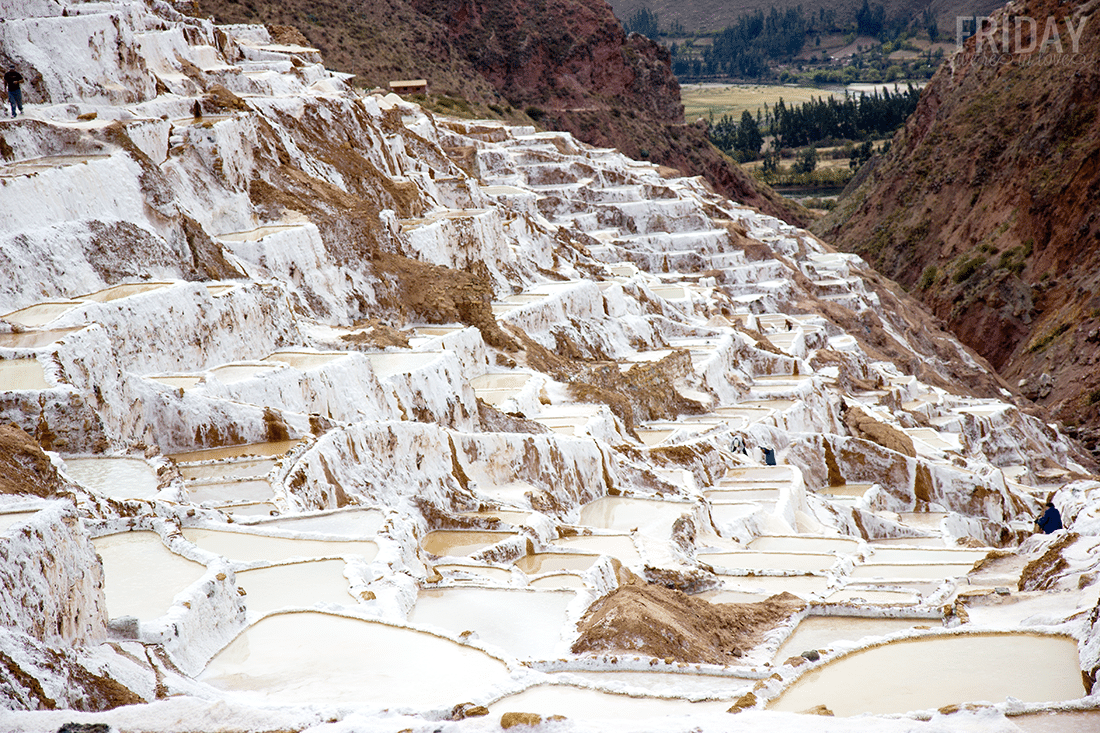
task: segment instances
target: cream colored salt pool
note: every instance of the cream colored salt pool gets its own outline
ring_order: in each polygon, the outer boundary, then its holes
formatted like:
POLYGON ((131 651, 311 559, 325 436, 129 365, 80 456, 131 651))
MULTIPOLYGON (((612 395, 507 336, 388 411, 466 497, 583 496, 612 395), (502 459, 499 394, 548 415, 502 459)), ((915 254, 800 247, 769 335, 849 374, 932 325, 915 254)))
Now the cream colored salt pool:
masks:
POLYGON ((459 588, 421 590, 409 619, 410 623, 441 628, 457 635, 465 631, 473 631, 481 642, 496 646, 521 659, 538 659, 555 658, 567 623, 566 608, 576 595, 566 591, 541 591, 465 587, 459 588))
POLYGON ((760 552, 748 551, 736 552, 698 553, 698 559, 714 567, 719 572, 724 569, 757 571, 762 570, 809 572, 822 572, 832 567, 837 561, 837 557, 831 554, 800 553, 790 552, 760 552))
POLYGON ((306 371, 318 368, 335 360, 347 356, 347 352, 320 352, 298 351, 277 351, 264 358, 263 361, 284 363, 301 371, 306 371))
POLYGON ((972 568, 973 563, 955 564, 911 563, 913 564, 883 563, 881 564, 864 564, 858 565, 849 573, 850 578, 909 579, 945 579, 965 576, 972 568))
POLYGON ((78 297, 81 300, 104 303, 121 299, 135 295, 155 291, 173 285, 173 282, 165 281, 161 282, 150 282, 123 284, 78 297))
POLYGON ((817 650, 821 651, 833 648, 840 642, 855 642, 868 637, 881 637, 902 631, 915 630, 921 626, 931 629, 942 629, 942 624, 937 620, 914 619, 871 618, 848 616, 810 616, 803 619, 788 638, 777 650, 774 658, 778 663, 809 650, 817 650))
POLYGON ((342 536, 371 538, 375 537, 385 521, 385 514, 377 509, 355 509, 319 515, 300 517, 290 516, 263 523, 264 527, 273 527, 303 532, 316 532, 342 536))
POLYGON ((609 555, 618 559, 623 563, 629 565, 636 565, 641 564, 641 558, 632 539, 626 535, 590 535, 588 536, 575 536, 556 539, 551 544, 558 547, 603 555, 609 555))
POLYGON ((584 587, 584 582, 579 576, 566 573, 547 574, 529 581, 529 586, 533 588, 555 590, 572 590, 584 587))
POLYGON ((348 591, 348 582, 344 574, 344 561, 332 559, 288 564, 236 572, 237 586, 246 590, 245 605, 249 611, 265 614, 282 608, 310 606, 316 603, 330 603, 354 606, 355 601, 348 591))
POLYGON ((681 699, 666 699, 651 697, 633 697, 562 685, 538 685, 523 692, 504 698, 489 706, 491 716, 498 717, 507 712, 528 712, 546 716, 558 714, 571 718, 621 720, 648 720, 661 717, 700 714, 725 714, 733 701, 716 701, 692 702, 681 699))
POLYGON ((702 597, 713 602, 727 602, 720 600, 726 591, 736 593, 759 593, 767 596, 785 592, 807 599, 824 596, 828 591, 830 581, 827 577, 811 575, 791 575, 787 576, 724 576, 722 589, 698 594, 702 597))
POLYGON ((223 480, 254 478, 266 475, 274 468, 275 460, 264 458, 247 458, 230 460, 225 462, 202 464, 184 464, 179 467, 182 477, 186 480, 223 480))
POLYGON ((204 375, 199 374, 195 375, 164 375, 146 376, 145 378, 151 381, 159 383, 174 389, 181 389, 186 390, 194 387, 205 379, 204 375))
POLYGON ((858 540, 848 537, 789 535, 758 536, 748 543, 748 548, 757 551, 786 552, 836 553, 847 554, 855 552, 859 546, 858 540))
POLYGON ((526 555, 515 561, 515 565, 527 575, 536 575, 544 573, 563 571, 585 571, 593 565, 599 556, 594 554, 562 553, 547 552, 526 555))
POLYGON ((257 502, 272 499, 273 491, 269 482, 264 479, 254 479, 249 480, 193 484, 187 487, 188 500, 194 503, 214 502, 225 503, 257 502))
POLYGON ((28 520, 38 512, 35 511, 19 511, 13 512, 0 513, 0 534, 10 527, 20 524, 28 520))
POLYGON ((169 551, 155 532, 139 531, 102 536, 92 541, 103 562, 105 579, 104 588, 109 617, 134 616, 144 621, 158 618, 167 612, 175 596, 204 575, 206 566, 185 559, 169 551))
POLYGON ((216 367, 210 370, 211 374, 223 384, 232 384, 237 383, 272 373, 284 367, 280 364, 273 363, 257 364, 228 364, 216 367))
POLYGON ((86 458, 64 458, 66 472, 83 485, 102 495, 116 499, 151 498, 157 494, 159 483, 158 475, 144 459, 120 457, 90 457, 86 458))
POLYGON ((375 375, 378 379, 382 379, 399 374, 408 373, 423 367, 439 357, 442 352, 416 352, 406 353, 397 352, 393 353, 375 353, 366 355, 372 366, 375 375))
POLYGON ((0 320, 28 328, 35 328, 43 326, 51 322, 63 314, 82 304, 81 301, 68 300, 64 301, 53 301, 40 303, 0 316, 0 320))
POLYGON ((52 344, 70 334, 83 329, 81 327, 68 328, 42 331, 30 331, 18 333, 0 333, 0 347, 33 349, 52 344))
POLYGON ((1076 642, 1067 637, 1020 634, 964 634, 895 642, 849 655, 806 673, 790 688, 767 706, 772 710, 797 712, 822 704, 839 716, 900 713, 968 702, 1004 702, 1008 696, 1027 702, 1045 702, 1075 699, 1084 696, 1076 642))
POLYGON ((201 462, 206 461, 258 456, 281 456, 303 441, 299 440, 285 440, 259 443, 224 446, 172 454, 168 456, 178 463, 201 462))
POLYGON ((513 573, 509 569, 491 566, 457 563, 441 563, 433 566, 436 571, 442 572, 457 573, 460 577, 452 578, 459 582, 467 580, 463 575, 477 576, 469 578, 469 582, 477 582, 489 580, 509 585, 513 580, 513 573))
POLYGON ((482 695, 509 679, 507 667, 500 661, 472 648, 415 630, 317 612, 270 615, 244 631, 212 659, 198 679, 224 691, 251 691, 258 700, 279 704, 326 703, 341 705, 372 704, 380 707, 426 709, 450 706, 482 695))
POLYGON ((183 534, 186 539, 202 549, 239 562, 253 562, 263 560, 278 562, 294 558, 362 556, 369 562, 377 555, 377 544, 369 541, 337 541, 283 538, 257 534, 192 528, 183 528, 183 534))
POLYGON ((458 530, 437 530, 427 533, 421 542, 421 547, 426 551, 439 557, 456 556, 468 556, 505 540, 515 537, 515 533, 494 531, 458 530))
POLYGON ((646 534, 652 534, 666 537, 670 534, 673 523, 682 515, 693 513, 695 505, 685 502, 675 502, 641 498, 610 496, 595 500, 581 508, 579 524, 595 528, 624 531, 629 531, 636 528, 646 534))
POLYGON ((704 491, 704 497, 713 502, 733 501, 738 502, 763 501, 774 502, 778 501, 780 494, 780 488, 746 488, 742 489, 715 489, 704 491))
POLYGON ((0 361, 0 392, 23 390, 43 390, 48 389, 52 386, 46 381, 42 365, 35 358, 18 358, 0 361))

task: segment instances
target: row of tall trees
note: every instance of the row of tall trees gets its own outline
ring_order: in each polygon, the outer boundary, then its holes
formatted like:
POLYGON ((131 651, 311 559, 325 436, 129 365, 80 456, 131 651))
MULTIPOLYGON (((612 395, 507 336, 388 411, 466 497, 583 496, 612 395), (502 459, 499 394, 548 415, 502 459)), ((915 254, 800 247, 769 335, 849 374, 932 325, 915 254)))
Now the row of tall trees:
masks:
POLYGON ((787 106, 782 99, 772 108, 766 107, 754 117, 747 109, 738 120, 726 115, 709 127, 710 140, 717 146, 743 160, 758 158, 766 133, 774 138, 773 148, 790 148, 843 140, 861 140, 888 135, 901 126, 916 107, 921 92, 909 84, 906 89, 893 92, 887 89, 857 96, 849 95, 843 98, 815 98, 800 105, 787 106))

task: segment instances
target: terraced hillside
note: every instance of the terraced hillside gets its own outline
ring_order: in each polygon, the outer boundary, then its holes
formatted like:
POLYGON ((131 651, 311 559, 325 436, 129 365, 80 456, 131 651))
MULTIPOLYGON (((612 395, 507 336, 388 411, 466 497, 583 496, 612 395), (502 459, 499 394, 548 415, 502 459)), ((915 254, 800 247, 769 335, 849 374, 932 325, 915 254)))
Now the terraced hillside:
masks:
MULTIPOLYGON (((705 183, 553 131, 434 115, 398 97, 356 93, 309 48, 276 42, 263 26, 216 26, 159 4, 0 0, 3 51, 23 67, 39 102, 2 128, 0 256, 9 275, 0 285, 0 720, 6 730, 56 730, 69 721, 134 731, 253 730, 492 730, 522 722, 551 730, 835 730, 827 718, 785 715, 815 706, 877 716, 860 721, 868 730, 897 731, 936 714, 935 731, 970 731, 978 723, 1094 722, 1100 651, 1095 554, 1098 483, 1084 454, 1060 432, 1020 410, 993 371, 856 255, 837 253, 807 232, 713 192, 705 183), (857 656, 899 649, 936 649, 905 672, 947 682, 900 698, 860 683, 876 705, 822 693, 813 680, 857 656), (1034 536, 1032 519, 1048 498, 1061 510, 1067 530, 1034 536), (953 649, 974 664, 968 671, 935 668, 953 649), (1035 663, 1005 664, 1003 649, 1035 663)), ((895 689, 896 662, 874 678, 895 689)))

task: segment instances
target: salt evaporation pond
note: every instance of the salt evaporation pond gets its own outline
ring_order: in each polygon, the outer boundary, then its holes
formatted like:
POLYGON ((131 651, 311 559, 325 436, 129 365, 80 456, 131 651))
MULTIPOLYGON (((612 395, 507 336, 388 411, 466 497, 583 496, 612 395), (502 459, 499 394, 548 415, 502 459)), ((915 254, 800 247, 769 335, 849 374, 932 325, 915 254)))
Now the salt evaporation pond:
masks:
POLYGON ((566 553, 536 553, 521 557, 515 561, 515 565, 527 575, 534 575, 558 571, 585 571, 593 565, 599 556, 592 554, 566 553))
POLYGON ((347 605, 354 605, 355 601, 348 591, 348 582, 343 573, 345 566, 343 560, 323 560, 288 564, 237 572, 237 586, 247 591, 244 597, 246 608, 251 611, 265 614, 282 608, 308 606, 319 602, 347 605))
POLYGON ((93 540, 94 547, 102 559, 105 577, 104 588, 109 617, 134 616, 143 620, 154 619, 166 614, 177 594, 202 577, 206 570, 205 566, 190 561, 169 551, 155 532, 139 531, 102 536, 93 540))
POLYGON ((560 538, 553 541, 552 546, 611 556, 618 559, 623 563, 629 565, 641 565, 641 558, 633 541, 628 535, 591 535, 560 538))
POLYGON ((261 524, 265 527, 274 527, 303 532, 316 532, 349 537, 375 537, 385 520, 385 516, 381 511, 373 509, 357 509, 316 516, 282 518, 261 524))
MULTIPOLYGON (((473 575, 480 577, 470 578, 468 582, 480 582, 486 580, 490 580, 506 584, 512 583, 513 577, 511 570, 498 567, 456 563, 435 564, 434 569, 439 572, 448 572, 473 575)), ((452 579, 458 582, 468 581, 466 578, 457 577, 452 579)))
POLYGON ((811 575, 791 575, 787 576, 725 576, 722 588, 717 590, 704 592, 699 595, 713 602, 738 602, 721 600, 724 592, 740 593, 757 593, 766 596, 787 592, 805 599, 823 596, 827 593, 830 581, 827 577, 811 575))
POLYGON ((377 554, 377 544, 369 541, 347 541, 300 539, 292 539, 248 533, 191 528, 183 528, 183 536, 200 548, 233 560, 244 562, 254 562, 262 560, 278 562, 294 558, 363 556, 369 563, 377 554))
POLYGON ((277 370, 283 368, 282 364, 264 363, 256 364, 229 364, 213 368, 209 371, 215 378, 223 384, 233 384, 273 373, 277 370))
POLYGON ((253 478, 266 475, 274 468, 275 463, 274 459, 266 458, 246 458, 217 463, 201 464, 183 464, 179 466, 182 477, 187 481, 200 480, 228 480, 236 478, 253 478))
POLYGON ((578 677, 612 692, 641 691, 657 694, 667 694, 673 689, 678 696, 725 698, 740 694, 740 688, 750 688, 756 680, 725 676, 687 673, 640 671, 600 671, 579 670, 557 673, 553 676, 565 677, 569 676, 578 677))
POLYGON ((286 364, 301 371, 306 371, 318 368, 335 360, 347 356, 347 352, 318 352, 296 351, 278 351, 262 359, 266 362, 278 362, 286 364))
POLYGON ((747 547, 754 551, 822 553, 835 552, 841 554, 848 554, 857 550, 859 546, 858 540, 848 537, 830 536, 765 535, 756 537, 748 543, 747 547))
POLYGON ((187 491, 188 499, 193 503, 216 502, 260 502, 271 499, 273 495, 273 490, 269 482, 264 479, 234 481, 218 481, 188 486, 187 491))
POLYGON ((1088 711, 1061 711, 1038 713, 1010 717, 1011 722, 1020 728, 1023 733, 1095 733, 1100 730, 1100 711, 1092 710, 1088 711))
POLYGON ((820 572, 831 568, 837 561, 837 557, 833 555, 807 553, 738 551, 738 552, 701 553, 697 556, 700 561, 712 566, 716 569, 745 570, 769 570, 811 572, 820 572))
POLYGON ((35 358, 19 358, 0 361, 0 391, 31 390, 43 390, 51 388, 46 380, 42 366, 35 358))
POLYGON ((1049 702, 1075 699, 1084 696, 1076 642, 1068 637, 1025 634, 963 634, 894 642, 850 654, 803 675, 795 684, 767 706, 771 710, 798 712, 823 704, 839 716, 900 713, 968 702, 1002 702, 1010 696, 1026 702, 1049 702))
POLYGON ((534 579, 529 582, 529 586, 533 588, 557 590, 570 590, 584 588, 584 582, 579 576, 565 573, 545 575, 534 579))
POLYGON ((666 699, 651 697, 634 697, 563 685, 537 685, 523 692, 504 698, 489 706, 491 716, 499 716, 509 711, 535 713, 543 716, 564 715, 570 718, 630 720, 642 720, 670 716, 679 716, 695 714, 725 714, 733 701, 706 701, 694 703, 684 699, 666 699))
POLYGON ((33 305, 4 315, 0 319, 10 323, 28 328, 35 328, 43 326, 51 322, 65 313, 81 304, 79 301, 50 301, 33 305))
POLYGON ((872 578, 883 579, 944 579, 965 576, 972 568, 973 563, 947 564, 921 563, 904 564, 892 563, 858 565, 850 572, 849 577, 864 579, 872 578))
POLYGON ((439 557, 454 556, 468 556, 505 540, 515 537, 515 533, 505 532, 483 531, 447 530, 436 530, 426 534, 421 543, 421 547, 426 551, 439 557))
POLYGON ((520 659, 540 659, 553 658, 566 626, 566 608, 576 595, 571 592, 518 590, 465 587, 445 589, 422 589, 418 594, 416 603, 409 617, 410 623, 441 628, 456 635, 472 630, 483 643, 497 646, 520 659))
POLYGON ((448 709, 460 702, 469 700, 510 679, 506 664, 478 650, 427 633, 319 612, 305 612, 271 615, 248 628, 212 659, 198 679, 223 691, 251 691, 266 702, 277 704, 332 703, 342 705, 367 704, 389 708, 448 709))
POLYGON ((581 509, 579 523, 593 528, 624 531, 638 529, 648 534, 652 534, 666 537, 670 535, 673 523, 683 515, 693 513, 695 506, 690 503, 628 497, 609 496, 597 499, 587 504, 581 509))
POLYGON ((158 282, 133 283, 118 285, 79 297, 78 299, 103 303, 109 302, 165 288, 174 284, 168 281, 158 282))
POLYGON ((900 619, 873 617, 835 616, 808 616, 801 621, 785 642, 778 649, 774 658, 780 662, 808 650, 823 650, 834 647, 837 643, 846 641, 853 642, 869 637, 880 637, 902 631, 911 630, 919 626, 941 628, 942 624, 937 619, 900 619))
POLYGON ((0 533, 13 526, 24 522, 30 519, 37 511, 22 511, 16 512, 0 513, 0 533))
POLYGON ((260 443, 233 445, 176 453, 168 456, 178 463, 188 463, 259 456, 268 457, 281 456, 303 441, 299 440, 284 440, 260 443))
POLYGON ((18 333, 0 333, 0 347, 33 349, 52 344, 69 334, 80 330, 84 327, 69 328, 41 331, 30 331, 18 333))
POLYGON ((92 457, 88 458, 64 458, 65 471, 83 485, 102 495, 116 499, 153 498, 158 493, 159 481, 156 473, 150 465, 142 459, 118 457, 92 457))

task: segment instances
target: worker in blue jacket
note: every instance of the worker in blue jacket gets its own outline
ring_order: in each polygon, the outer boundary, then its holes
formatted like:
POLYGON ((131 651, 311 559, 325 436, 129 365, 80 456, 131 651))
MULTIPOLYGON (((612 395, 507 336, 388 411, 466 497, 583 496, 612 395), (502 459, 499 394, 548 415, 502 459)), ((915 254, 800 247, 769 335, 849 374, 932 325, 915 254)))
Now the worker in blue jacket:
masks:
POLYGON ((1063 528, 1063 526, 1060 514, 1052 502, 1048 501, 1044 513, 1036 520, 1036 524, 1044 533, 1049 534, 1055 531, 1063 528))

